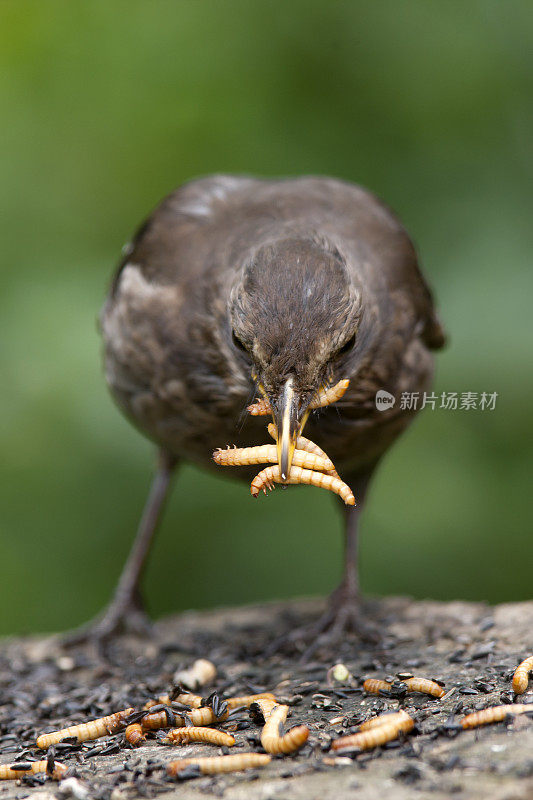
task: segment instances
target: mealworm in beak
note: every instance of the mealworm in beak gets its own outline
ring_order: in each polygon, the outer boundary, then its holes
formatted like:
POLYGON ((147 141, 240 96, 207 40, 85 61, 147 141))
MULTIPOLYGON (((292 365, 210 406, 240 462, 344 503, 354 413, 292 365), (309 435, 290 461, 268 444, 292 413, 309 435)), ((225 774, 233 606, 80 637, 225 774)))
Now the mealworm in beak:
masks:
MULTIPOLYGON (((320 390, 317 398, 310 403, 309 408, 314 409, 328 406, 338 401, 345 393, 349 385, 349 379, 343 379, 333 386, 327 389, 320 390)), ((262 398, 247 407, 248 412, 252 415, 257 416, 272 414, 270 404, 266 398, 262 398)))
MULTIPOLYGON (((216 450, 213 454, 213 459, 218 466, 243 466, 267 463, 277 464, 277 449, 275 445, 263 445, 254 447, 216 450)), ((332 471, 333 463, 325 454, 319 455, 301 450, 294 450, 292 465, 319 471, 332 471)))
POLYGON ((254 479, 251 484, 251 494, 256 498, 261 490, 266 494, 267 488, 272 491, 275 483, 292 484, 305 484, 326 489, 335 493, 343 499, 346 505, 355 505, 355 499, 349 486, 334 476, 298 467, 292 466, 287 480, 282 482, 279 467, 279 465, 268 467, 260 472, 254 479))
MULTIPOLYGON (((302 436, 298 436, 296 442, 296 449, 302 451, 308 452, 328 460, 332 463, 332 468, 326 471, 333 476, 339 478, 339 476, 333 464, 325 452, 320 447, 310 440, 302 436)), ((273 439, 277 442, 277 433, 276 426, 270 422, 267 428, 268 432, 273 439)))

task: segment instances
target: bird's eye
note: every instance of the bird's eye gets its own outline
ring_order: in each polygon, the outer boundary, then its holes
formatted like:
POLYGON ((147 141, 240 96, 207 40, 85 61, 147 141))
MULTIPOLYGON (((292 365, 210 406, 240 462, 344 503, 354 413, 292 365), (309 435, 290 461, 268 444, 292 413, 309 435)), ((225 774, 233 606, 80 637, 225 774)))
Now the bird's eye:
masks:
POLYGON ((232 341, 235 346, 235 347, 244 352, 248 352, 246 348, 242 342, 237 336, 233 330, 232 331, 232 341))
POLYGON ((356 339, 356 334, 354 333, 344 344, 337 352, 337 355, 342 355, 352 350, 355 345, 356 339))

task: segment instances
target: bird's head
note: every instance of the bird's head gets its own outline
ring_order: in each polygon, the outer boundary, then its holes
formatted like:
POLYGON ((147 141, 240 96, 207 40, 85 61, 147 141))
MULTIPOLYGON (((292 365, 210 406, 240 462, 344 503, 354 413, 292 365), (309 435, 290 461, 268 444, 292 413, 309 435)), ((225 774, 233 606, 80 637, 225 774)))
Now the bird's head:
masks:
POLYGON ((309 238, 284 238, 264 245, 254 251, 243 266, 233 287, 230 298, 230 316, 233 344, 250 363, 251 374, 270 404, 278 435, 278 460, 282 478, 288 477, 296 441, 308 417, 309 405, 323 386, 346 376, 341 374, 357 343, 357 334, 362 312, 361 293, 351 277, 343 257, 336 248, 327 242, 309 238))

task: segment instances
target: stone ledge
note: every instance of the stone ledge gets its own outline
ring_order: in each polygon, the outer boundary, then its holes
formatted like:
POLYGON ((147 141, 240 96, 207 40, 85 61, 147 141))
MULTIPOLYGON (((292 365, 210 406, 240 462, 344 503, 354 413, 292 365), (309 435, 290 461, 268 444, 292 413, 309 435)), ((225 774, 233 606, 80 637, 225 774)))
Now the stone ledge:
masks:
MULTIPOLYGON (((174 669, 199 656, 211 658, 220 669, 219 686, 275 688, 281 682, 280 693, 302 697, 291 709, 290 725, 306 722, 311 728, 310 743, 297 756, 275 759, 264 771, 198 779, 174 785, 167 782, 157 767, 180 755, 205 754, 206 747, 196 746, 170 751, 153 741, 134 751, 121 747, 117 754, 85 756, 87 749, 60 759, 75 767, 93 797, 116 800, 158 795, 163 800, 223 797, 229 800, 300 800, 356 798, 398 800, 406 798, 528 800, 533 797, 533 721, 523 718, 446 738, 438 729, 462 700, 464 708, 457 717, 471 710, 501 703, 500 695, 510 689, 510 674, 520 659, 533 652, 533 601, 490 607, 481 603, 413 601, 405 597, 367 600, 365 610, 386 631, 386 647, 375 648, 347 639, 337 652, 323 652, 310 664, 303 667, 293 655, 277 656, 266 661, 259 655, 272 636, 319 613, 321 602, 313 600, 201 612, 193 611, 157 622, 152 640, 143 642, 125 637, 111 644, 106 663, 89 646, 64 652, 55 636, 4 640, 0 649, 1 727, 0 745, 1 763, 9 763, 39 732, 83 718, 76 714, 77 703, 84 714, 115 711, 128 698, 144 697, 168 687, 174 669), (349 693, 344 697, 332 696, 332 710, 312 694, 327 694, 326 669, 341 659, 357 678, 382 677, 404 669, 446 681, 446 690, 455 689, 441 702, 419 695, 408 695, 404 703, 417 720, 418 731, 397 748, 361 755, 343 766, 325 767, 322 761, 329 738, 343 732, 341 726, 328 724, 331 718, 397 707, 398 701, 349 693), (156 767, 145 775, 150 758, 156 767)), ((59 792, 56 783, 34 788, 3 781, 0 785, 0 799, 32 796, 37 800, 49 800, 59 792)), ((533 702, 533 679, 523 701, 533 702)), ((259 730, 253 726, 238 736, 255 736, 259 730)), ((260 749, 255 742, 245 741, 244 749, 260 749)))

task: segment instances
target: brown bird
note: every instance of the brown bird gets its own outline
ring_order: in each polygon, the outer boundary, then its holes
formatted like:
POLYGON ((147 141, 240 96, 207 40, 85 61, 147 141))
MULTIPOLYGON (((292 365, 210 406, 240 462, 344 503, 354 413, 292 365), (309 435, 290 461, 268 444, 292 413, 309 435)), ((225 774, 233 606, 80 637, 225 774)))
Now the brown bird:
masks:
MULTIPOLYGON (((349 377, 349 389, 338 405, 312 412, 304 433, 324 449, 355 494, 357 507, 345 509, 345 565, 341 584, 331 597, 326 615, 314 626, 315 635, 328 632, 337 637, 347 630, 365 628, 358 609, 357 529, 368 483, 382 455, 413 418, 415 410, 400 407, 400 393, 428 391, 432 377, 433 359, 430 350, 443 346, 444 338, 430 292, 418 268, 416 252, 404 228, 390 210, 365 189, 337 179, 312 177, 281 180, 266 180, 220 175, 189 182, 168 196, 149 217, 126 248, 102 313, 106 378, 114 398, 132 423, 159 446, 159 464, 136 538, 110 606, 82 635, 103 638, 126 623, 141 626, 146 619, 140 605, 139 582, 173 471, 182 458, 213 470, 212 450, 231 441, 241 448, 265 443, 265 418, 242 417, 259 384, 267 395, 281 440, 279 463, 282 476, 289 473, 295 440, 307 416, 307 409, 321 387, 349 377), (380 389, 396 397, 395 406, 379 410, 374 399, 380 389)), ((245 469, 238 475, 248 480, 257 471, 245 469)))

